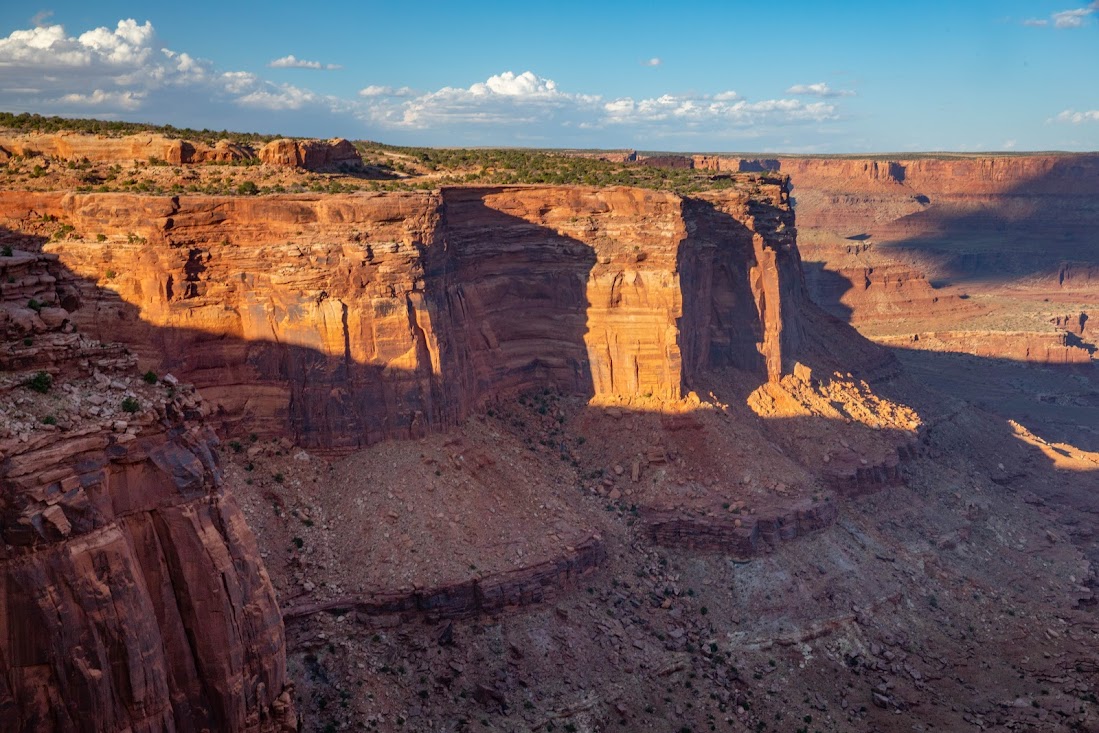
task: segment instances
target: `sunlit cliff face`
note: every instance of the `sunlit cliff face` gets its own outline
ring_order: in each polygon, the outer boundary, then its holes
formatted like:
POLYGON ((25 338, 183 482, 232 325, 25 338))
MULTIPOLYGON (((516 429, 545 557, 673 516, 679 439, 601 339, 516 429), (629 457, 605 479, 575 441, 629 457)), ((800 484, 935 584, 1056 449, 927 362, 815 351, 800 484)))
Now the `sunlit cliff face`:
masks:
POLYGON ((72 226, 75 235, 45 247, 85 281, 82 325, 102 335, 123 329, 143 357, 194 382, 230 415, 248 415, 254 424, 278 433, 287 420, 303 445, 359 445, 453 423, 486 397, 547 383, 598 401, 619 395, 678 400, 694 374, 712 365, 731 365, 777 379, 800 338, 795 306, 804 297, 786 194, 779 182, 748 178, 745 189, 694 200, 647 190, 526 187, 357 196, 229 198, 7 194, 2 203, 10 220, 41 209, 72 226))

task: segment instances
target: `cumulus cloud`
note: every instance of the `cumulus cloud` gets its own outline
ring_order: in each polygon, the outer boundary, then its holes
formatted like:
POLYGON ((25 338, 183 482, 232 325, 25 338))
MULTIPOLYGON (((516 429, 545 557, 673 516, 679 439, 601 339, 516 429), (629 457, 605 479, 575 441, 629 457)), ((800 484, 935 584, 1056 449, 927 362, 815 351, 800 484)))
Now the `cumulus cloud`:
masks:
POLYGON ((83 91, 90 86, 137 86, 154 87, 177 83, 189 83, 206 76, 208 65, 186 54, 159 47, 154 29, 150 21, 139 25, 133 18, 119 21, 114 29, 101 27, 87 31, 75 37, 67 34, 61 25, 39 26, 31 29, 13 31, 7 38, 0 38, 0 81, 41 75, 56 87, 71 86, 83 91))
POLYGON ((1099 110, 1080 111, 1070 110, 1065 110, 1058 114, 1054 119, 1054 121, 1075 124, 1080 124, 1086 122, 1099 122, 1099 110))
POLYGON ((840 117, 835 104, 823 102, 808 103, 797 99, 746 100, 732 90, 711 94, 667 94, 646 98, 620 97, 611 99, 563 90, 553 81, 529 71, 517 74, 509 70, 466 88, 448 87, 402 99, 395 98, 390 87, 372 86, 359 91, 367 101, 362 117, 372 124, 395 131, 408 130, 472 129, 495 130, 498 135, 536 125, 545 130, 603 131, 608 135, 639 134, 656 137, 741 136, 755 125, 761 130, 778 126, 827 122, 840 117))
POLYGON ((830 88, 825 82, 810 84, 798 84, 790 87, 786 90, 787 94, 814 96, 825 98, 836 97, 845 97, 854 96, 855 92, 851 90, 838 90, 830 88))
MULTIPOLYGON (((836 100, 746 99, 729 89, 708 93, 667 93, 638 98, 607 96, 563 89, 554 80, 529 71, 504 71, 466 86, 445 86, 429 92, 372 83, 345 97, 322 94, 303 86, 276 82, 249 71, 217 68, 213 62, 164 46, 151 22, 124 18, 115 25, 70 33, 60 23, 17 30, 0 39, 0 109, 54 114, 139 119, 185 126, 273 131, 303 135, 360 134, 414 144, 518 144, 538 138, 569 145, 626 144, 637 146, 648 140, 678 138, 702 141, 763 136, 791 126, 811 126, 815 134, 826 129, 823 124, 841 117, 836 100)), ((327 68, 319 63, 289 55, 270 63, 276 68, 327 68)), ((816 88, 819 97, 831 91, 823 84, 816 88)))
POLYGON ((652 57, 642 62, 643 65, 651 67, 658 67, 663 63, 661 58, 657 57, 652 57))
POLYGON ((556 83, 552 80, 542 78, 529 71, 518 74, 508 71, 501 74, 492 76, 485 83, 476 83, 469 88, 469 92, 476 96, 483 96, 492 94, 513 97, 532 97, 549 98, 558 94, 556 83))
MULTIPOLYGON (((179 125, 189 119, 195 123, 224 125, 241 115, 243 110, 299 111, 312 108, 329 113, 350 113, 347 102, 291 85, 273 83, 247 71, 217 71, 211 62, 163 46, 151 22, 122 19, 113 27, 100 27, 71 35, 60 23, 14 31, 0 41, 0 108, 49 114, 95 114, 99 116, 118 116, 140 110, 158 115, 153 118, 179 125)), ((298 62, 292 55, 284 58, 298 62)))
POLYGON ((62 96, 58 101, 64 104, 80 107, 97 108, 119 108, 125 110, 135 110, 140 108, 145 96, 142 92, 125 91, 115 92, 107 92, 99 88, 88 94, 71 93, 62 96))
POLYGON ((312 61, 303 59, 299 59, 293 54, 288 55, 271 61, 266 65, 270 68, 289 68, 319 70, 338 70, 343 68, 342 65, 334 64, 324 64, 318 61, 312 61))

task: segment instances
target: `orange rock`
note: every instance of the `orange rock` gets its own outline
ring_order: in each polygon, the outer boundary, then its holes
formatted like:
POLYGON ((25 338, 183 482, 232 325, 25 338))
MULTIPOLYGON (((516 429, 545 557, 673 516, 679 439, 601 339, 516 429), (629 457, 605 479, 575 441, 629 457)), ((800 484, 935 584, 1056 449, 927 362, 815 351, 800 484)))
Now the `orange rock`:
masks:
MULTIPOLYGON (((455 188, 432 192, 329 195, 151 197, 122 194, 0 193, 0 223, 15 230, 48 214, 86 236, 45 245, 72 276, 66 285, 88 306, 70 315, 81 331, 111 338, 122 332, 143 359, 198 385, 226 421, 248 416, 251 431, 286 436, 303 447, 345 449, 452 425, 494 395, 546 384, 605 403, 623 397, 681 399, 684 385, 710 366, 732 365, 774 379, 790 368, 804 337, 803 311, 808 305, 793 237, 792 212, 780 182, 752 194, 731 190, 692 200, 664 192, 625 188, 543 187, 455 188)), ((695 427, 687 415, 681 428, 695 427)))

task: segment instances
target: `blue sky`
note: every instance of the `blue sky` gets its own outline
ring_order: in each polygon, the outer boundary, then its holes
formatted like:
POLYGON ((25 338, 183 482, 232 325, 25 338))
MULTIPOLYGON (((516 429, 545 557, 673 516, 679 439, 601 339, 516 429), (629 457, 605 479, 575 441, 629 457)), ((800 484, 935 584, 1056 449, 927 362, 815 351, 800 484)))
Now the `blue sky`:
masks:
POLYGON ((87 1, 0 6, 0 110, 124 119, 196 127, 372 139, 401 144, 635 148, 648 150, 818 152, 1099 149, 1099 1, 1055 0, 899 3, 741 2, 649 3, 589 2, 454 2, 267 3, 242 7, 225 2, 152 3, 87 1))

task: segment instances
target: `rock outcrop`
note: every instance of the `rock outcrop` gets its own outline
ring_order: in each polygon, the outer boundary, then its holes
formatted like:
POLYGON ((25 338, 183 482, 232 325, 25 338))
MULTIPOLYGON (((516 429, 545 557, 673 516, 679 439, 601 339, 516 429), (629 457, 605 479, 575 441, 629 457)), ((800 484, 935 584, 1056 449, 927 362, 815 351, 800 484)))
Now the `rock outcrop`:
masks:
POLYGON ((357 169, 363 166, 362 158, 352 143, 345 139, 337 138, 330 140, 306 140, 280 139, 272 141, 259 150, 258 156, 263 163, 270 165, 294 168, 302 168, 313 171, 324 171, 357 169))
POLYGON ((7 731, 293 731, 295 716, 285 674, 285 648, 281 619, 272 588, 243 515, 222 484, 215 451, 217 437, 203 424, 204 405, 194 390, 171 379, 140 378, 135 357, 120 346, 101 343, 74 331, 67 309, 78 305, 62 285, 69 278, 55 256, 13 250, 0 258, 0 367, 0 640, 0 729, 7 731))
POLYGON ((0 152, 26 157, 43 156, 69 161, 83 161, 116 163, 151 162, 159 161, 174 165, 225 162, 254 158, 256 154, 248 147, 224 139, 212 146, 202 143, 167 137, 157 134, 142 134, 119 137, 94 136, 76 133, 56 133, 8 134, 0 133, 0 152))
POLYGON ((474 617, 492 614, 553 599, 561 588, 573 584, 596 569, 606 558, 606 550, 602 541, 593 537, 569 549, 560 556, 535 565, 440 587, 373 593, 357 597, 291 606, 285 610, 284 617, 288 623, 298 622, 318 613, 339 614, 352 614, 355 620, 366 625, 424 620, 433 621, 474 617))
POLYGON ((1004 359, 1054 363, 1087 363, 1090 345, 1060 338, 1049 323, 1061 314, 1060 309, 1094 305, 1099 272, 1099 252, 1094 233, 1099 226, 1099 154, 965 155, 943 155, 912 157, 816 157, 760 159, 695 155, 694 167, 715 171, 773 170, 790 176, 797 213, 799 248, 807 263, 807 281, 812 298, 829 312, 855 325, 864 335, 884 343, 922 349, 958 351, 1004 359), (1001 297, 1009 287, 1013 297, 1001 297))
POLYGON ((346 449, 451 425, 496 393, 548 385, 593 398, 647 394, 674 399, 710 365, 733 365, 777 379, 802 346, 801 309, 807 305, 786 191, 780 179, 761 178, 750 190, 715 193, 695 199, 639 189, 562 187, 458 188, 429 193, 219 198, 7 193, 0 196, 0 221, 14 231, 35 233, 43 217, 55 217, 82 235, 47 245, 78 278, 83 307, 74 317, 84 332, 109 335, 122 329, 143 359, 198 385, 227 421, 247 416, 253 429, 289 436, 303 446, 346 449))

